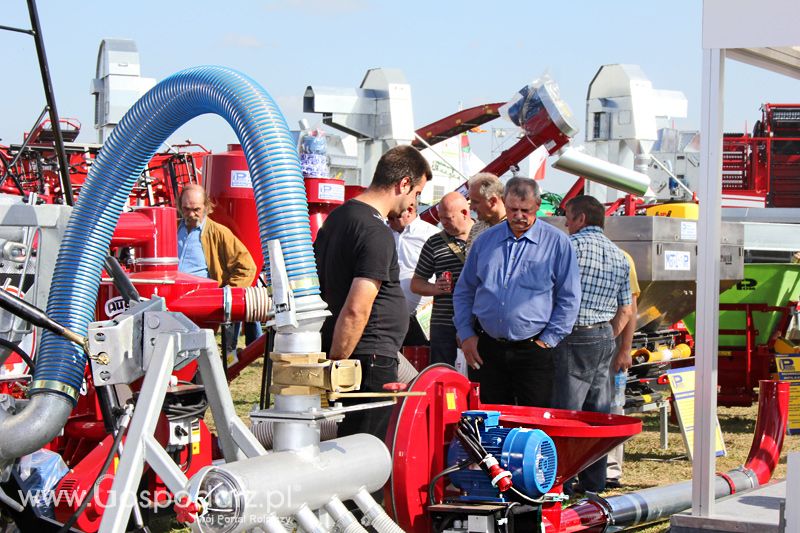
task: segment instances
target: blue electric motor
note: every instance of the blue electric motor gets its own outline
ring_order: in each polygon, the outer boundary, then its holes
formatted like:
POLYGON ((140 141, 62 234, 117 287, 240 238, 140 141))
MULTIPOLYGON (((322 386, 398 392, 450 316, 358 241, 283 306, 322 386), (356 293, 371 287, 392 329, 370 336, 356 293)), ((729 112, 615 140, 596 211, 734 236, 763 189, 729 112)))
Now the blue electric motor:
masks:
MULTIPOLYGON (((545 494, 554 484, 557 466, 557 455, 553 440, 541 430, 524 428, 504 428, 499 425, 500 412, 494 411, 465 411, 462 416, 479 420, 478 424, 481 443, 486 451, 494 456, 502 467, 512 473, 512 482, 515 488, 530 498, 537 498, 545 494)), ((449 474, 451 482, 464 493, 460 499, 467 501, 506 501, 505 497, 492 484, 487 474, 476 464, 449 474)), ((452 466, 470 458, 458 439, 454 438, 450 445, 448 453, 448 465, 452 466)))

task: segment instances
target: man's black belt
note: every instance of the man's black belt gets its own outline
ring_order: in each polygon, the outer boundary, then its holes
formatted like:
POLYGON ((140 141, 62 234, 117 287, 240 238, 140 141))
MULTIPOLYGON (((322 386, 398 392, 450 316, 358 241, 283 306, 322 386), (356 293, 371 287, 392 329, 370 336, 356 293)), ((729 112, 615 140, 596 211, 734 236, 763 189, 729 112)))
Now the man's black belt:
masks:
POLYGON ((607 321, 603 321, 605 322, 599 322, 594 324, 586 325, 574 325, 573 330, 587 330, 599 328, 611 324, 607 321))
POLYGON ((479 322, 476 321, 475 326, 476 331, 479 335, 504 348, 528 348, 535 344, 535 341, 539 338, 539 334, 529 338, 520 340, 512 340, 501 338, 495 338, 489 335, 482 327, 479 322))

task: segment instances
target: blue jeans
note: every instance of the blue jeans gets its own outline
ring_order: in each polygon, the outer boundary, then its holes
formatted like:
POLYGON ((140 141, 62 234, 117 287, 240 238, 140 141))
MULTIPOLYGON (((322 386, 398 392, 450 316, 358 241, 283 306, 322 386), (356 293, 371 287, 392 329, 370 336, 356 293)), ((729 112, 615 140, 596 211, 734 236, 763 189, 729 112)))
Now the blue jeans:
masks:
MULTIPOLYGON (((554 408, 605 413, 610 413, 613 394, 613 384, 610 374, 610 366, 615 350, 615 344, 611 326, 606 324, 590 329, 582 329, 577 327, 556 347, 555 362, 555 377, 553 403, 554 408)), ((599 493, 605 489, 606 469, 606 456, 584 469, 579 475, 579 480, 586 490, 599 493)))

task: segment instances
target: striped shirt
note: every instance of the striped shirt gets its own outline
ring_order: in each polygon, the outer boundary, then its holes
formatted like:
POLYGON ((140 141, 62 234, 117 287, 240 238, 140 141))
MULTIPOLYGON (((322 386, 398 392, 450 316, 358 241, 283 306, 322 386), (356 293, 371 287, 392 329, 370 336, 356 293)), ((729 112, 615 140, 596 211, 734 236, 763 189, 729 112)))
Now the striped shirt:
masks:
POLYGON ((581 301, 576 325, 585 326, 611 320, 619 307, 632 304, 629 274, 630 267, 621 250, 605 236, 602 229, 597 226, 587 226, 569 237, 576 251, 581 282, 581 301))
MULTIPOLYGON (((428 281, 434 275, 437 279, 441 273, 449 270, 452 274, 452 285, 454 289, 463 268, 463 263, 453 251, 443 237, 441 231, 428 239, 422 248, 414 275, 428 281)), ((453 320, 453 306, 452 293, 434 296, 431 324, 454 327, 453 320)), ((455 237, 454 241, 464 250, 466 242, 455 237)))

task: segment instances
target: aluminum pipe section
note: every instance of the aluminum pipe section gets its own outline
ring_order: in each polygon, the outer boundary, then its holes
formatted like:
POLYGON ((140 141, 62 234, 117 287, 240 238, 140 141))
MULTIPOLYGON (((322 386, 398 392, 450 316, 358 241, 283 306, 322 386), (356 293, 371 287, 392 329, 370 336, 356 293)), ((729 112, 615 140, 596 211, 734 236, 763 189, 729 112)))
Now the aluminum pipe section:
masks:
POLYGON ((202 509, 198 516, 199 530, 205 532, 225 531, 226 533, 251 530, 271 515, 281 517, 294 516, 305 507, 312 509, 322 508, 331 501, 331 494, 343 500, 351 499, 362 490, 377 491, 386 483, 391 471, 391 460, 385 445, 376 437, 366 434, 359 434, 321 443, 319 455, 288 452, 277 452, 232 463, 204 468, 189 481, 188 494, 190 500, 200 502, 202 509), (224 525, 236 527, 223 529, 224 525))
POLYGON ((574 148, 567 148, 561 156, 551 165, 557 169, 576 175, 630 194, 641 196, 655 196, 650 187, 650 178, 646 175, 600 159, 574 148))
MULTIPOLYGON (((158 148, 174 131, 194 117, 210 113, 220 115, 232 126, 245 152, 254 188, 263 253, 266 257, 268 239, 278 239, 282 244, 287 273, 296 297, 313 300, 311 306, 326 308, 320 297, 312 246, 304 184, 295 144, 284 117, 269 94, 255 81, 237 71, 215 66, 200 66, 182 71, 157 84, 128 111, 101 150, 90 171, 64 236, 53 276, 47 309, 48 315, 72 331, 85 335, 93 318, 103 264, 117 222, 134 183, 158 148)), ((30 394, 60 395, 75 403, 82 383, 87 357, 79 347, 49 332, 44 332, 30 394)), ((9 456, 0 449, 0 461, 35 451, 48 442, 63 427, 69 411, 47 409, 48 401, 32 401, 22 413, 0 423, 0 435, 22 438, 14 428, 31 426, 43 421, 46 426, 37 438, 27 438, 24 446, 13 446, 17 455, 9 456)))

